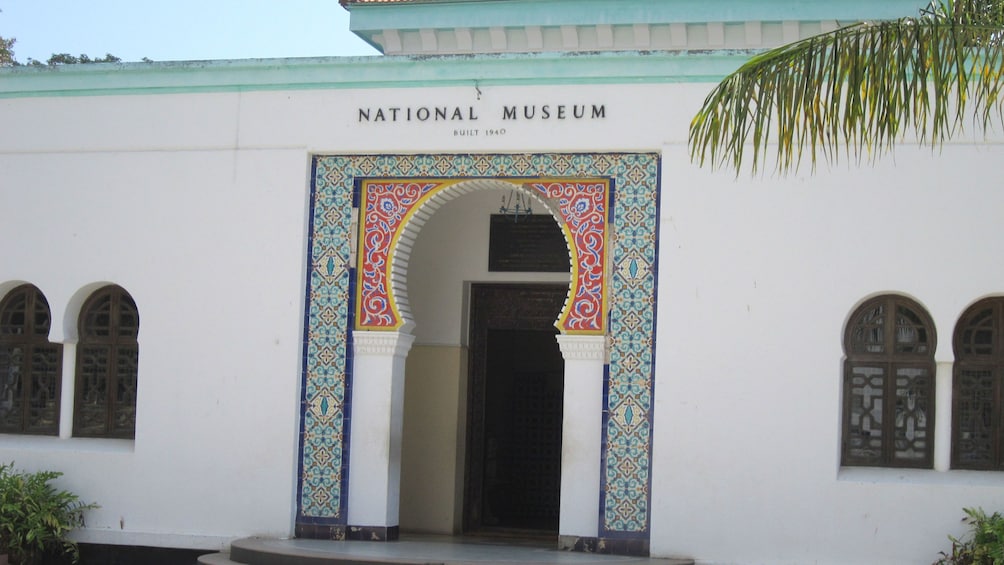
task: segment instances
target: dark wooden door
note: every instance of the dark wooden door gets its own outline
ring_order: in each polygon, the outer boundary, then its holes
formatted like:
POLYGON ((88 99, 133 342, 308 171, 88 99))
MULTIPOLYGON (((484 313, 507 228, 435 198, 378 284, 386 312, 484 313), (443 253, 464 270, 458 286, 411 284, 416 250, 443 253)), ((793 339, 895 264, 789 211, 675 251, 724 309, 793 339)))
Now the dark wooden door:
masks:
POLYGON ((465 529, 466 533, 535 532, 556 532, 558 527, 563 383, 563 360, 555 338, 557 331, 553 326, 567 293, 567 285, 473 285, 471 305, 468 434, 465 498, 465 529))

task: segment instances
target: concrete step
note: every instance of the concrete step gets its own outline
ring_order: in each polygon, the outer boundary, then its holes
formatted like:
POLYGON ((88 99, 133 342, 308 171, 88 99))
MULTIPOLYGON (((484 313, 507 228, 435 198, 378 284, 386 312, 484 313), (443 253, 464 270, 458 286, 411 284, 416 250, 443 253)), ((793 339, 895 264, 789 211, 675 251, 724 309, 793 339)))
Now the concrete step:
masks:
POLYGON ((229 553, 216 553, 214 554, 206 554, 198 557, 197 563, 201 565, 230 565, 238 563, 229 559, 229 553))
POLYGON ((232 544, 230 553, 203 555, 197 562, 204 565, 448 565, 694 565, 690 559, 659 559, 561 551, 548 545, 509 544, 497 541, 473 541, 467 538, 440 536, 417 536, 391 542, 336 541, 300 539, 291 540, 256 538, 237 540, 232 544))

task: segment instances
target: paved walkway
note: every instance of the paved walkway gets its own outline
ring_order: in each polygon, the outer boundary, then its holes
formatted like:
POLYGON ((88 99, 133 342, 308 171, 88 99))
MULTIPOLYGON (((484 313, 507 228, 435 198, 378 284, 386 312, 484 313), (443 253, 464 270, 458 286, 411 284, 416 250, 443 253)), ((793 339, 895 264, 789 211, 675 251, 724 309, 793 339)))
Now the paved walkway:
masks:
POLYGON ((494 540, 487 541, 445 536, 404 536, 398 542, 329 541, 304 539, 285 540, 252 538, 237 541, 232 545, 234 561, 226 554, 207 555, 200 558, 199 563, 205 565, 229 565, 235 563, 244 563, 252 565, 385 565, 389 564, 416 565, 448 564, 495 565, 692 565, 692 560, 655 559, 561 551, 555 548, 529 544, 511 544, 494 540))

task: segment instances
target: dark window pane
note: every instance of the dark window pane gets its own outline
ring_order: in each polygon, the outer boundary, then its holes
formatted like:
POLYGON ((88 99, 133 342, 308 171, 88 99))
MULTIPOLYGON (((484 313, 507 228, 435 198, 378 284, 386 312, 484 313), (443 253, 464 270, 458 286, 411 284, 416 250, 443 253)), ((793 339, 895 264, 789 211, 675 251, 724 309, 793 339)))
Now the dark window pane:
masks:
POLYGON ((851 351, 855 353, 881 353, 885 351, 884 338, 884 317, 885 309, 883 304, 878 304, 873 307, 866 309, 856 321, 852 330, 851 351))
POLYGON ((114 426, 118 431, 130 432, 135 428, 136 385, 138 354, 138 348, 123 346, 117 350, 117 371, 114 421, 114 426))
POLYGON ((884 367, 868 366, 857 366, 852 368, 846 393, 849 409, 849 418, 847 432, 845 462, 866 465, 876 465, 881 463, 883 451, 883 413, 886 375, 884 367))
POLYGON ((931 453, 931 431, 929 425, 929 394, 933 390, 931 376, 925 368, 901 368, 896 369, 896 384, 894 437, 894 458, 907 464, 925 462, 931 453))
POLYGON ((42 337, 47 337, 50 329, 50 314, 48 305, 44 298, 40 293, 35 297, 34 303, 33 322, 33 334, 42 337))
POLYGON ((41 433, 58 434, 59 399, 62 345, 48 343, 51 318, 48 303, 38 289, 31 285, 23 285, 10 292, 0 303, 0 431, 11 433, 41 433))
POLYGON ((108 354, 110 349, 104 345, 99 347, 79 347, 77 392, 78 402, 76 408, 78 431, 81 435, 99 435, 105 433, 107 426, 109 363, 108 354))
POLYGON ((988 307, 969 316, 964 328, 962 328, 960 341, 961 349, 960 353, 965 356, 982 355, 994 355, 994 331, 993 308, 988 307))
POLYGON ((971 468, 989 468, 993 466, 993 433, 996 426, 994 414, 994 391, 996 384, 992 369, 969 369, 959 371, 955 391, 956 429, 954 430, 955 440, 954 445, 956 465, 971 468))
POLYGON ((58 433, 59 390, 60 360, 59 351, 56 346, 39 346, 34 349, 32 357, 31 386, 31 394, 29 400, 29 414, 27 427, 30 431, 58 433))
POLYGON ((134 302, 127 295, 122 297, 120 303, 120 307, 118 329, 118 336, 122 337, 135 339, 138 335, 139 321, 139 317, 134 302))
POLYGON ((927 332, 923 322, 917 313, 901 305, 896 307, 896 321, 895 348, 897 353, 927 353, 929 345, 927 339, 927 332))
POLYGON ((22 432, 23 406, 23 378, 24 356, 22 347, 14 346, 0 347, 0 430, 7 432, 22 432))
POLYGON ((0 333, 8 335, 24 335, 26 332, 26 317, 27 301, 29 297, 27 292, 16 288, 6 300, 3 310, 0 314, 0 333))
POLYGON ((106 293, 89 304, 84 316, 84 321, 81 332, 82 337, 93 338, 108 337, 111 333, 111 306, 112 296, 106 293))

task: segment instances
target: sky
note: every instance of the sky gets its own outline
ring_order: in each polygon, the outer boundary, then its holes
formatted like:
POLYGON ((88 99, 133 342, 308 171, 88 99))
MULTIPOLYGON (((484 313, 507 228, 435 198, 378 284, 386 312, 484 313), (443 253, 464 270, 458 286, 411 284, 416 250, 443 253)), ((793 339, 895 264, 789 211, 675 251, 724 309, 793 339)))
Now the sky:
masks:
POLYGON ((168 61, 291 57, 377 55, 377 51, 349 31, 349 13, 335 0, 0 0, 0 37, 16 39, 14 54, 17 61, 24 63, 30 58, 45 62, 53 53, 86 54, 92 58, 111 53, 126 62, 139 61, 145 57, 155 61, 168 61))

